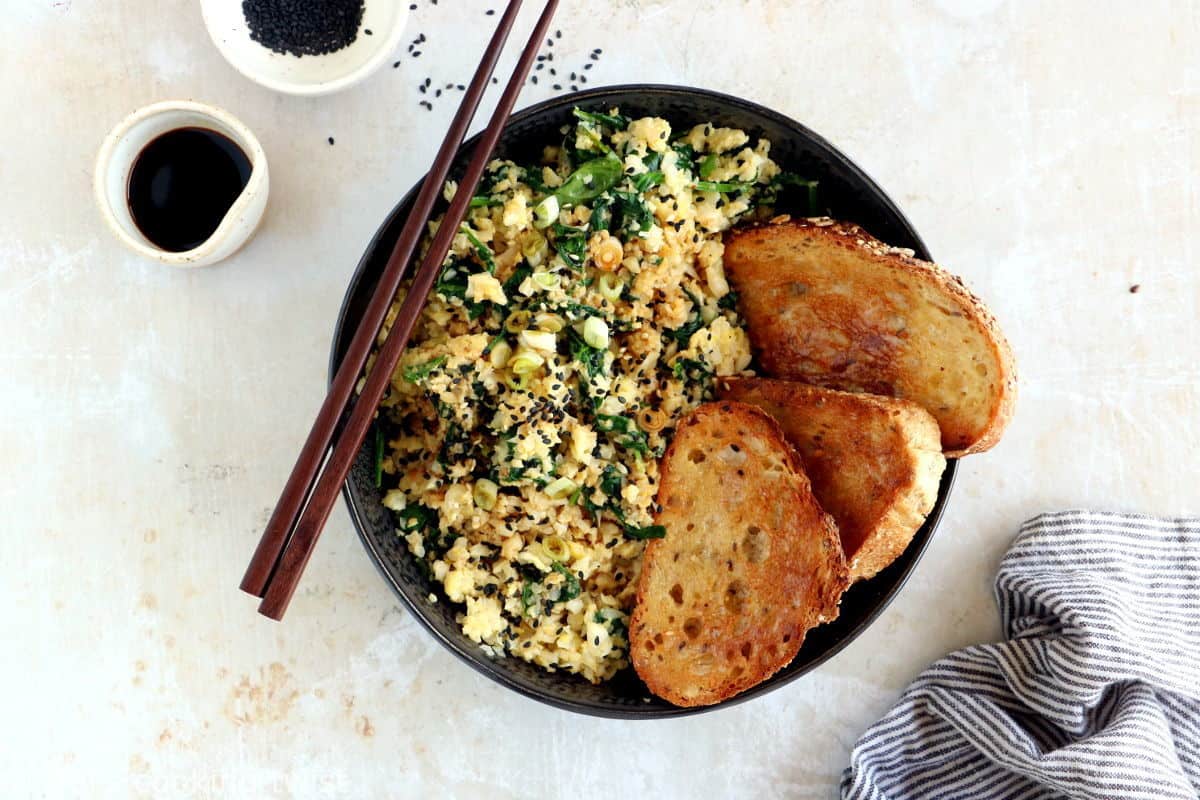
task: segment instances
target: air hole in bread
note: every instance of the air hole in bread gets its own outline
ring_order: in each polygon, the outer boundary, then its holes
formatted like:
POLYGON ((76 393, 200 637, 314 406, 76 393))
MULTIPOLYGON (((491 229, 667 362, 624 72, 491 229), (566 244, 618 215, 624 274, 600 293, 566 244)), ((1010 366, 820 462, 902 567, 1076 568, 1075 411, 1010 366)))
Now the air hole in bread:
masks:
POLYGON ((661 645, 664 641, 663 633, 659 632, 659 633, 655 634, 653 641, 657 644, 661 645))
POLYGON ((748 531, 743 540, 743 546, 750 563, 760 563, 766 560, 770 552, 770 537, 757 526, 749 526, 748 531))
POLYGON ((740 652, 743 658, 748 659, 751 657, 753 650, 753 644, 748 641, 743 643, 740 649, 740 652))
POLYGON ((686 527, 687 532, 688 531, 693 531, 696 527, 694 523, 689 522, 686 527))
POLYGON ((650 651, 655 651, 655 643, 652 641, 647 641, 645 644, 645 648, 650 651))
POLYGON ((705 461, 706 457, 705 453, 698 449, 693 449, 688 456, 689 460, 693 463, 701 463, 705 461))
POLYGON ((671 597, 677 605, 683 605, 683 591, 680 584, 676 583, 671 588, 669 592, 671 597))
POLYGON ((690 617, 683 623, 683 630, 685 634, 689 639, 694 640, 699 637, 702 628, 702 624, 700 619, 696 617, 690 617))
MULTIPOLYGON (((728 584, 724 595, 724 608, 730 613, 736 615, 740 615, 744 612, 745 604, 748 593, 747 585, 744 581, 735 579, 728 584)), ((729 567, 732 571, 732 562, 729 562, 729 567)))

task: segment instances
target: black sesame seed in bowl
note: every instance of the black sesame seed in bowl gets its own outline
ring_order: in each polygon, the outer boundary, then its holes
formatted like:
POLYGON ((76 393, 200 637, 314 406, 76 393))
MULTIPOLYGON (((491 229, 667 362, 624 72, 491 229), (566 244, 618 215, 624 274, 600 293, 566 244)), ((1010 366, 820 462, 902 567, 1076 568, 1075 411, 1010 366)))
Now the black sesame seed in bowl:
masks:
POLYGON ((336 52, 352 44, 358 36, 364 12, 364 0, 243 0, 242 7, 251 38, 274 52, 299 56, 320 55, 336 52))
POLYGON ((201 11, 211 38, 224 57, 243 75, 268 88, 289 94, 316 95, 332 93, 356 84, 387 63, 392 63, 401 45, 409 13, 407 5, 388 0, 201 0, 201 11))

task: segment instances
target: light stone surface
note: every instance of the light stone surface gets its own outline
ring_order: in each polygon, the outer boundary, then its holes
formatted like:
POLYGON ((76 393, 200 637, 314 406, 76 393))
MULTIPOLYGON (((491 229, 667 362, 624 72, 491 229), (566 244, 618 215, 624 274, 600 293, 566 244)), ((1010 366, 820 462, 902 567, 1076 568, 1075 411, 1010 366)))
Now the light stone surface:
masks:
MULTIPOLYGON (((1042 511, 1077 505, 1173 514, 1200 512, 1200 272, 1200 135, 1200 13, 1194 3, 934 1, 563 0, 556 65, 569 72, 603 47, 589 85, 641 81, 702 85, 760 101, 805 122, 855 158, 905 209, 936 255, 990 303, 1011 338, 1021 370, 1021 402, 1006 439, 992 452, 966 460, 942 527, 905 591, 866 634, 812 675, 764 698, 699 718, 653 723, 594 720, 535 704, 480 677, 434 643, 396 603, 361 549, 343 509, 336 510, 284 625, 264 621, 235 586, 321 397, 329 336, 346 282, 377 223, 428 164, 453 108, 443 97, 431 113, 417 107, 419 81, 466 81, 501 0, 420 0, 409 31, 429 37, 420 55, 339 96, 309 100, 277 96, 242 79, 209 44, 196 3, 185 0, 0 0, 0 372, 0 685, 4 686, 0 762, 4 797, 192 797, 831 798, 853 742, 925 664, 954 648, 999 635, 989 582, 1020 520, 1042 511), (227 107, 258 133, 272 164, 272 199, 263 228, 246 250, 218 268, 176 272, 129 256, 104 229, 90 197, 92 159, 107 129, 138 105, 189 96, 227 107)), ((523 96, 522 105, 550 96, 546 79, 523 96)))

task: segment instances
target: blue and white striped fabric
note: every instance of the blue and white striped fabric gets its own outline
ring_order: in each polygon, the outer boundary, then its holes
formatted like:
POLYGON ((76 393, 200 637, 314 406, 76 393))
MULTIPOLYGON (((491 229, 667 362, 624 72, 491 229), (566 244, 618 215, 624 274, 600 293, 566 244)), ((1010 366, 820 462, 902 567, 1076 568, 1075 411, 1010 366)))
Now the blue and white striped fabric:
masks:
POLYGON ((935 800, 939 798, 1034 800, 1050 798, 1194 800, 1200 796, 1200 518, 1164 519, 1072 510, 1027 521, 1002 563, 994 586, 1008 642, 967 648, 937 661, 908 688, 895 708, 857 742, 842 780, 842 797, 857 800, 935 800))

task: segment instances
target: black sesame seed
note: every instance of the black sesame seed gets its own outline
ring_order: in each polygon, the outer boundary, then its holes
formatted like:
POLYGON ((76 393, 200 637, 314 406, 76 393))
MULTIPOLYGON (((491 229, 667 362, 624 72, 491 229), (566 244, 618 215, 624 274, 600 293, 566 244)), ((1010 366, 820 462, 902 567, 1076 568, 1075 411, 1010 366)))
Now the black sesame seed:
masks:
POLYGON ((329 0, 320 4, 282 2, 278 0, 243 0, 242 9, 252 40, 275 52, 299 56, 328 54, 342 49, 355 41, 364 10, 364 0, 329 0))
POLYGON ((335 144, 335 140, 334 137, 330 136, 329 138, 328 136, 328 144, 331 145, 331 146, 335 144))

